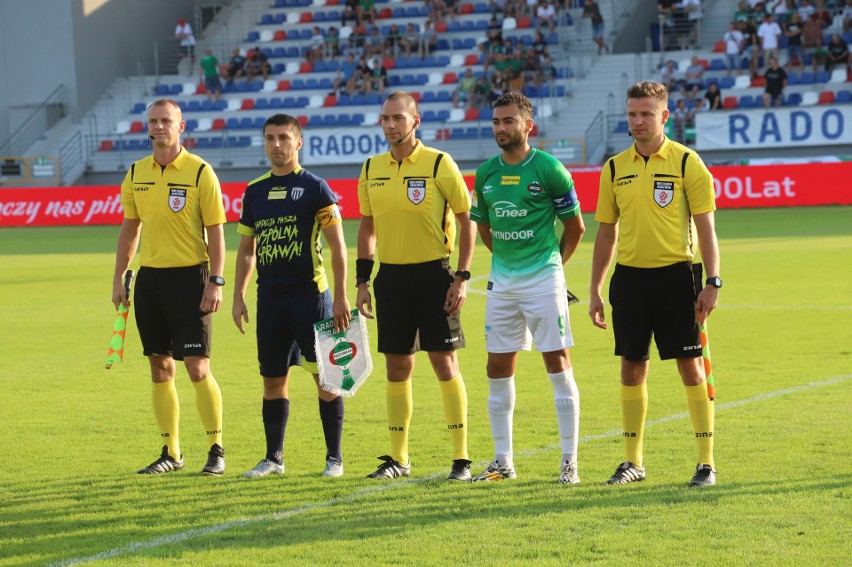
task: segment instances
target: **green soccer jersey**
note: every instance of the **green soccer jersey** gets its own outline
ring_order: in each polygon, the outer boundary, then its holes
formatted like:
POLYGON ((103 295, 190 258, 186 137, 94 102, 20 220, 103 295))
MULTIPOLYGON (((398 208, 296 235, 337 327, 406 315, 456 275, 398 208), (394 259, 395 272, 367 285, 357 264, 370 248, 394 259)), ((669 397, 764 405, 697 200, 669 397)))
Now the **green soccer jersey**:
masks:
POLYGON ((568 219, 580 214, 580 206, 570 174, 560 162, 549 154, 532 148, 526 159, 517 165, 505 164, 500 154, 488 160, 477 169, 471 213, 471 218, 478 223, 487 223, 491 227, 493 255, 488 293, 501 296, 540 295, 564 291, 565 285, 558 239, 554 228, 555 218, 568 219))

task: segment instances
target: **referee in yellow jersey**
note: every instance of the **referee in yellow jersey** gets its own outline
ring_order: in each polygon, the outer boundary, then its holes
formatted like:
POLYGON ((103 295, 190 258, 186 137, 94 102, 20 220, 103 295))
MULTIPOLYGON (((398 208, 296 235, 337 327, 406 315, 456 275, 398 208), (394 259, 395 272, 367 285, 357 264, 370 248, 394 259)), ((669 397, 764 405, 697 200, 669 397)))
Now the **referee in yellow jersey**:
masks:
POLYGON ((609 290, 616 355, 621 357, 621 400, 626 459, 606 483, 623 484, 644 480, 643 438, 648 396, 646 382, 649 368, 650 343, 653 336, 661 359, 675 359, 685 390, 698 450, 698 465, 689 486, 708 486, 717 482, 713 456, 714 406, 708 395, 699 331, 699 318, 707 318, 716 306, 721 285, 719 252, 714 223, 715 196, 712 176, 696 152, 665 137, 663 128, 669 118, 667 88, 660 83, 640 82, 627 89, 627 119, 634 142, 631 147, 608 160, 601 172, 598 204, 595 217, 599 224, 593 255, 589 313, 594 325, 607 329, 601 292, 612 258, 617 252, 616 265, 609 290), (693 263, 697 247, 709 278, 703 281, 701 264, 693 263))
POLYGON ((421 122, 416 102, 408 92, 398 91, 390 94, 381 107, 381 125, 391 151, 367 159, 362 168, 358 186, 361 220, 358 236, 358 259, 356 263, 357 305, 362 315, 372 318, 372 299, 369 286, 376 251, 381 263, 375 281, 378 350, 386 357, 388 426, 392 453, 378 458, 383 462, 368 478, 387 479, 410 475, 408 437, 413 408, 411 378, 417 349, 426 351, 440 383, 447 425, 453 446, 453 464, 447 480, 470 480, 470 468, 467 449, 467 396, 455 351, 465 345, 460 322, 460 309, 464 303, 475 234, 469 213, 471 204, 469 192, 454 160, 447 154, 423 145, 414 135, 421 122), (449 259, 455 242, 456 222, 459 227, 459 247, 457 271, 451 269, 449 259))
POLYGON ((176 372, 175 359, 183 361, 195 390, 197 408, 208 439, 209 449, 207 461, 202 470, 202 475, 222 475, 226 469, 222 444, 222 400, 219 388, 210 371, 211 317, 221 306, 225 252, 223 225, 226 221, 220 184, 210 165, 180 146, 180 135, 186 127, 176 101, 161 99, 152 103, 147 110, 147 129, 153 148, 152 155, 132 164, 121 186, 121 201, 125 216, 118 237, 112 297, 114 304, 130 305, 121 281, 134 256, 141 236, 140 266, 134 290, 135 316, 144 354, 149 358, 153 387, 152 398, 155 417, 163 442, 160 458, 140 470, 138 474, 160 474, 182 469, 184 464, 179 442, 179 401, 174 382, 176 372))

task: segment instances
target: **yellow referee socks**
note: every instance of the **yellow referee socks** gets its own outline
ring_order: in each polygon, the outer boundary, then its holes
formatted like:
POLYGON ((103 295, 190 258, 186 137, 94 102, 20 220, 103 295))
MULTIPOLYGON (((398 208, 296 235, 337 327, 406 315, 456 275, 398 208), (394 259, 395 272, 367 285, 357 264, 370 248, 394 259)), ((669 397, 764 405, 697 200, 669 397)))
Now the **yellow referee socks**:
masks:
POLYGON ((621 385, 621 398, 623 429, 623 437, 625 442, 626 460, 640 467, 644 467, 643 452, 643 440, 648 398, 647 389, 647 383, 636 386, 629 386, 621 385))
POLYGON ((196 406, 207 435, 209 445, 217 444, 222 448, 222 399, 219 387, 213 376, 209 375, 204 379, 198 382, 192 382, 195 389, 196 397, 196 406))
POLYGON ((453 460, 462 459, 468 460, 467 441, 467 398, 465 385, 461 374, 448 381, 439 381, 447 424, 453 448, 453 460))
POLYGON ((155 417, 161 436, 170 456, 176 460, 180 460, 179 425, 180 408, 178 396, 174 381, 162 383, 152 383, 152 401, 155 417))
POLYGON ((411 380, 403 382, 387 382, 386 398, 387 404, 388 427, 390 435, 392 458, 403 465, 409 465, 408 442, 408 431, 413 411, 413 398, 411 380))
POLYGON ((706 381, 694 386, 685 386, 689 410, 698 448, 698 464, 708 464, 715 469, 713 457, 714 412, 714 403, 709 400, 706 381))

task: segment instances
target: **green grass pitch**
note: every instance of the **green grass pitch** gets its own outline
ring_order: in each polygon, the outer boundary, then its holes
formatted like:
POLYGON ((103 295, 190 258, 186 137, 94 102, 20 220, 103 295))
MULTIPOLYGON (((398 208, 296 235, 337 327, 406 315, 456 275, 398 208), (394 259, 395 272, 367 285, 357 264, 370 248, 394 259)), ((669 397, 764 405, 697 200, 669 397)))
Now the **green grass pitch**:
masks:
MULTIPOLYGON (((581 396, 580 485, 557 485, 560 452, 551 390, 538 353, 522 353, 518 369, 515 426, 517 480, 483 485, 445 483, 451 457, 438 387, 424 354, 417 357, 411 439, 412 479, 379 483, 363 478, 389 449, 386 429, 384 359, 374 352, 375 372, 347 404, 344 443, 345 477, 323 479, 324 449, 313 382, 305 372, 294 369, 290 387, 291 413, 285 448, 286 476, 252 481, 240 478, 264 453, 253 323, 242 337, 230 319, 232 287, 226 287, 223 310, 214 317, 213 371, 224 393, 227 474, 222 478, 200 477, 207 446, 184 369, 178 375, 185 470, 160 477, 140 477, 133 472, 157 457, 160 445, 151 409, 148 369, 131 316, 124 362, 107 371, 104 365, 114 314, 110 298, 117 227, 0 229, 0 565, 151 565, 169 561, 199 565, 253 565, 273 561, 288 565, 634 564, 645 565, 730 564, 847 564, 852 533, 849 417, 852 412, 852 207, 724 210, 716 214, 725 286, 709 324, 716 381, 716 452, 719 486, 698 490, 686 486, 695 466, 695 450, 684 394, 673 363, 652 356, 646 449, 647 481, 622 488, 602 485, 623 457, 618 396, 618 361, 612 354, 612 335, 591 326, 585 301, 570 308, 576 346, 570 351, 581 396)), ((490 253, 478 244, 463 318, 468 346, 459 354, 469 398, 469 445, 476 470, 492 458, 482 324, 490 253)), ((566 270, 569 289, 586 300, 596 223, 586 216, 587 234, 566 270)), ((355 221, 346 221, 350 301, 354 302, 355 221)), ((236 230, 229 224, 226 278, 232 283, 236 230)))

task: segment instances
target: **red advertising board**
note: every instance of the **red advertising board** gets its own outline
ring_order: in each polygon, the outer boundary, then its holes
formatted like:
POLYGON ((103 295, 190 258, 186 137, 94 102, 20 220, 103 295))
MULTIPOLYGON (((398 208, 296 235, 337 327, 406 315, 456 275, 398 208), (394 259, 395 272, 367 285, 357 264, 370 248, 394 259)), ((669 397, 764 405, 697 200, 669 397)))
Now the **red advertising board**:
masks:
MULTIPOLYGON (((713 174, 718 208, 768 207, 822 205, 852 205, 852 162, 785 165, 719 166, 710 168, 713 174)), ((97 225, 122 223, 122 211, 118 186, 83 186, 77 187, 19 188, 0 188, 0 227, 97 225)), ((592 212, 596 208, 600 169, 582 168, 572 172, 577 192, 584 212, 592 212)), ((343 218, 359 218, 357 196, 357 179, 336 179, 328 182, 338 196, 343 218)), ((239 220, 244 183, 232 182, 221 184, 228 222, 239 220)), ((473 187, 473 176, 467 176, 468 187, 473 187)))

